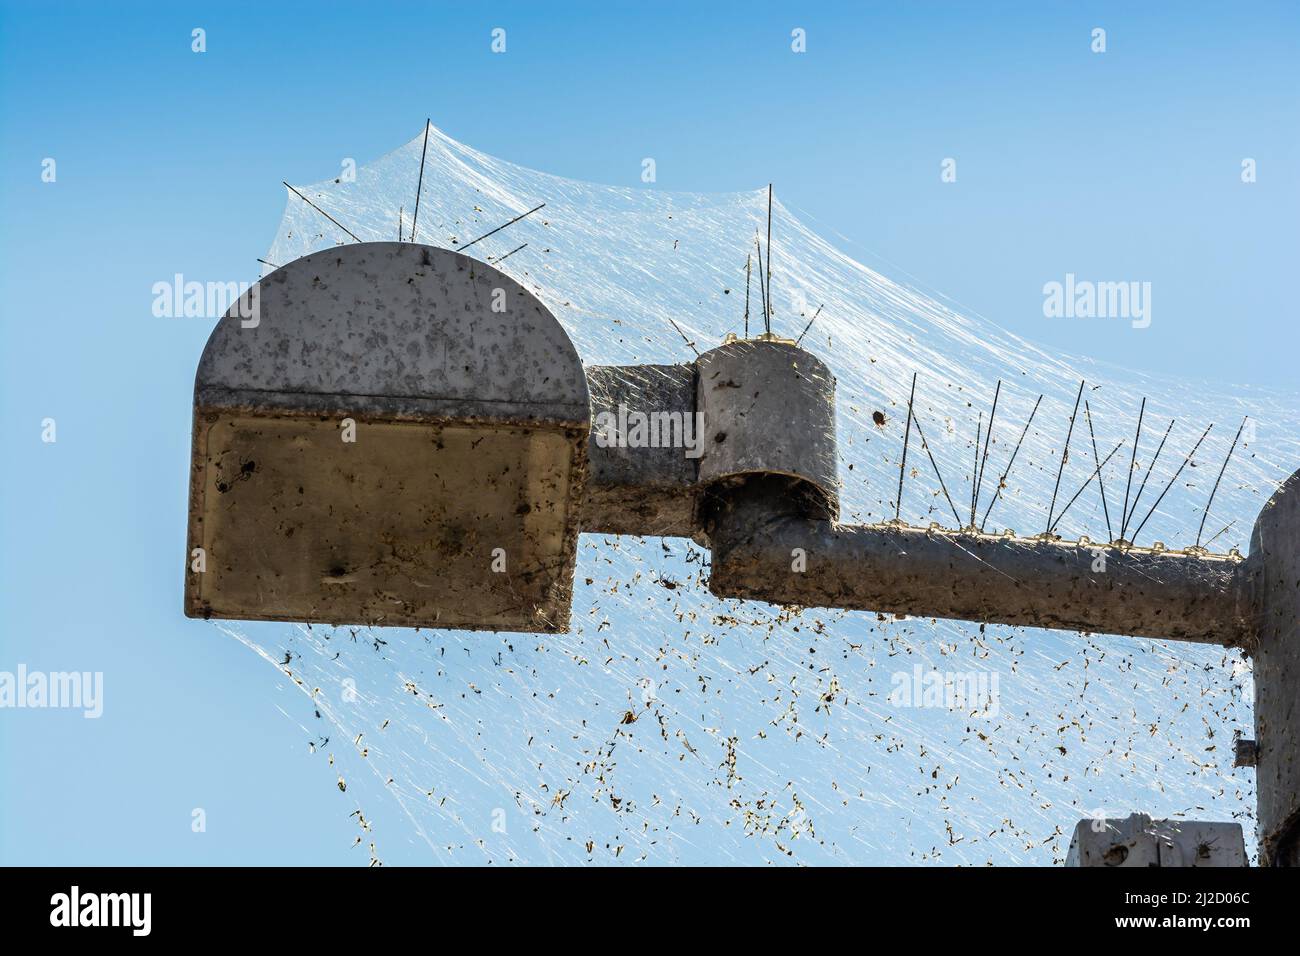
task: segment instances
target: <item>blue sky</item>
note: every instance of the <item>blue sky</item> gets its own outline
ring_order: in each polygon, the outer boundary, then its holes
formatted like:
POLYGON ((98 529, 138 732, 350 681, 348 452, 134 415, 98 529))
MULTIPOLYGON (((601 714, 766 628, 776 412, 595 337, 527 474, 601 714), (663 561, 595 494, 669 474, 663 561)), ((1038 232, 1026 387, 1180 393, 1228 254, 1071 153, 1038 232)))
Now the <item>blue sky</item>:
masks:
POLYGON ((285 205, 281 179, 304 184, 336 175, 344 156, 365 163, 417 135, 426 116, 455 138, 510 161, 576 179, 640 187, 641 159, 655 157, 659 189, 729 191, 774 182, 784 202, 852 256, 1048 346, 1144 370, 1293 389, 1296 340, 1290 298, 1300 214, 1299 8, 1292 4, 816 4, 578 4, 559 17, 546 4, 109 4, 0 3, 0 324, 0 419, 7 467, 0 471, 0 668, 105 671, 105 716, 90 722, 74 712, 0 711, 0 860, 33 863, 345 862, 353 830, 340 806, 320 800, 320 775, 295 726, 279 714, 265 664, 180 613, 191 385, 210 322, 153 317, 151 285, 174 275, 253 280, 285 205), (1042 285, 1066 275, 1153 283, 1151 327, 1044 319, 1042 285), (195 805, 213 821, 202 838, 189 831, 195 805), (507 29, 507 54, 490 52, 492 28, 507 29), (58 443, 40 442, 41 420, 57 420, 58 443), (1107 52, 1089 51, 1092 28, 1107 30, 1107 52), (793 28, 807 30, 807 53, 790 52, 793 28), (940 182, 940 163, 957 159, 957 183, 940 182), (192 28, 206 29, 207 53, 191 52, 192 28), (1256 160, 1258 182, 1241 183, 1242 159, 1256 160), (45 157, 57 160, 57 182, 40 180, 45 157))

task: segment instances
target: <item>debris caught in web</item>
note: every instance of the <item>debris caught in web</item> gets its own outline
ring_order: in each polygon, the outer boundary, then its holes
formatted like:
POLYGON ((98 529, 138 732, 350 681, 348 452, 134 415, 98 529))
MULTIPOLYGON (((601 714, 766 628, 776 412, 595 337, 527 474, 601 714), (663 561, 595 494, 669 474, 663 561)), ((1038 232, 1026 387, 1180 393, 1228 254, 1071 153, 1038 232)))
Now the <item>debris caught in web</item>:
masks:
MULTIPOLYGON (((1062 861, 1079 818, 1143 811, 1155 817, 1239 820, 1253 845, 1254 775, 1233 769, 1230 740, 1252 730, 1250 663, 1237 652, 1202 645, 716 600, 707 592, 708 552, 684 539, 582 536, 569 634, 527 635, 213 623, 268 662, 268 687, 289 687, 301 700, 285 705, 321 764, 321 794, 362 825, 371 863, 695 863, 1042 864, 1062 861), (984 692, 953 697, 954 681, 984 692)), ((815 333, 807 343, 836 373, 842 521, 950 525, 957 511, 947 490, 970 489, 987 534, 1018 528, 1104 542, 1143 520, 1144 539, 1184 548, 1220 526, 1201 546, 1245 551, 1255 514, 1300 458, 1300 405, 1294 396, 1191 379, 1164 378, 1043 351, 999 327, 876 272, 827 240, 774 196, 771 239, 782 251, 769 283, 759 243, 759 305, 774 334, 795 338, 816 309, 815 333), (1146 417, 1190 423, 1250 419, 1218 488, 1211 489, 1232 435, 1206 437, 1184 470, 1133 440, 1137 409, 1146 417), (914 373, 920 376, 912 423, 925 456, 898 495, 903 429, 886 427, 886 409, 903 410, 914 373)), ((355 181, 294 186, 265 268, 356 238, 387 241, 419 197, 419 241, 452 249, 478 235, 474 252, 535 292, 558 317, 587 364, 675 364, 746 330, 747 306, 727 291, 750 278, 755 235, 766 230, 768 189, 701 195, 576 182, 487 156, 433 128, 358 171, 355 181)))

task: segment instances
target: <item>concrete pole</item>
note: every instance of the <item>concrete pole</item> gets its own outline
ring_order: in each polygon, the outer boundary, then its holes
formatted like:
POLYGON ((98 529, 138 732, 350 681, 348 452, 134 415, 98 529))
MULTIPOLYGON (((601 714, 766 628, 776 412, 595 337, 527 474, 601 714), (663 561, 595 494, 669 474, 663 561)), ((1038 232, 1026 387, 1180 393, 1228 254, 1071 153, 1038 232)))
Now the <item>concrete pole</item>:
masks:
POLYGON ((1261 864, 1300 867, 1300 763, 1296 744, 1300 734, 1300 471, 1296 472, 1278 490, 1262 510, 1254 528, 1250 553, 1246 564, 1255 612, 1255 640, 1252 650, 1254 664, 1256 741, 1255 748, 1261 864))

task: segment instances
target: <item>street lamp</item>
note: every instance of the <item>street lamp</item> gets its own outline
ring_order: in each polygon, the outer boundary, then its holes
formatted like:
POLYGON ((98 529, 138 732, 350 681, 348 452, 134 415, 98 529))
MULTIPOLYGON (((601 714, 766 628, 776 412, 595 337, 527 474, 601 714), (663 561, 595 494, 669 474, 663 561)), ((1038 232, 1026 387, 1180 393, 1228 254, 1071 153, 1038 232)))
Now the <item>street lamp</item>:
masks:
POLYGON ((564 329, 536 297, 502 272, 459 253, 410 243, 350 244, 308 255, 268 274, 254 289, 253 318, 244 302, 219 322, 200 359, 195 391, 186 612, 191 616, 374 625, 554 632, 567 630, 578 532, 690 537, 711 550, 710 590, 722 597, 1184 640, 1239 648, 1254 658, 1256 739, 1242 747, 1258 771, 1260 854, 1263 862, 1300 866, 1300 546, 1300 472, 1279 488, 1256 522, 1249 556, 1063 540, 1049 533, 1029 538, 904 524, 848 525, 839 523, 834 375, 820 359, 776 334, 726 342, 686 365, 583 366, 564 329))

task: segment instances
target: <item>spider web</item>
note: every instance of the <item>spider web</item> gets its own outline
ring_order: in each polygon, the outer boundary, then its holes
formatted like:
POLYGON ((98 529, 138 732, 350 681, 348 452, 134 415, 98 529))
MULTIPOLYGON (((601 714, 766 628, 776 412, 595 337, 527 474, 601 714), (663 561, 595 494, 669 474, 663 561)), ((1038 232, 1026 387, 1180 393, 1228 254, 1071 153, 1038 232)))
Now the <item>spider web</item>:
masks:
MULTIPOLYGON (((299 690, 283 708, 322 760, 322 795, 356 820, 358 863, 1043 864, 1061 861, 1080 818, 1143 811, 1157 818, 1239 820, 1253 846, 1254 772, 1231 769, 1233 737, 1253 734, 1251 666, 1237 651, 1174 642, 719 601, 706 591, 708 554, 686 540, 582 535, 570 633, 546 636, 259 624, 214 624, 278 668, 282 686, 299 690), (895 691, 929 677, 982 680, 980 700, 900 701, 895 691)), ((996 384, 1001 382, 978 511, 982 515, 1039 395, 1043 398, 986 527, 1043 532, 1080 380, 1085 382, 1055 515, 1096 467, 1087 418, 1102 456, 1125 441, 1104 469, 1106 507, 1095 481, 1067 509, 1055 531, 1065 537, 1117 538, 1137 412, 1146 398, 1144 428, 1130 491, 1136 495, 1167 424, 1177 419, 1127 530, 1140 523, 1207 424, 1216 425, 1145 522, 1138 544, 1192 545, 1213 483, 1243 416, 1250 416, 1204 527, 1212 551, 1245 548, 1258 509, 1300 458, 1298 396, 1135 372, 1045 350, 853 260, 777 200, 773 209, 773 330, 793 338, 818 314, 802 342, 836 372, 842 521, 871 522, 893 518, 909 386, 918 373, 915 413, 959 514, 966 515, 996 384)), ((693 358, 670 318, 700 352, 743 330, 747 259, 767 221, 767 188, 719 195, 621 188, 567 180, 485 155, 433 129, 342 180, 295 188, 362 240, 410 239, 422 151, 426 155, 415 240, 454 249, 544 202, 546 207, 480 242, 470 251, 532 289, 560 319, 587 364, 673 363, 693 358)), ((292 194, 267 259, 276 265, 354 239, 292 194)), ((911 524, 955 524, 947 498, 914 435, 900 512, 911 524)), ((749 332, 762 330, 755 263, 749 332)))

